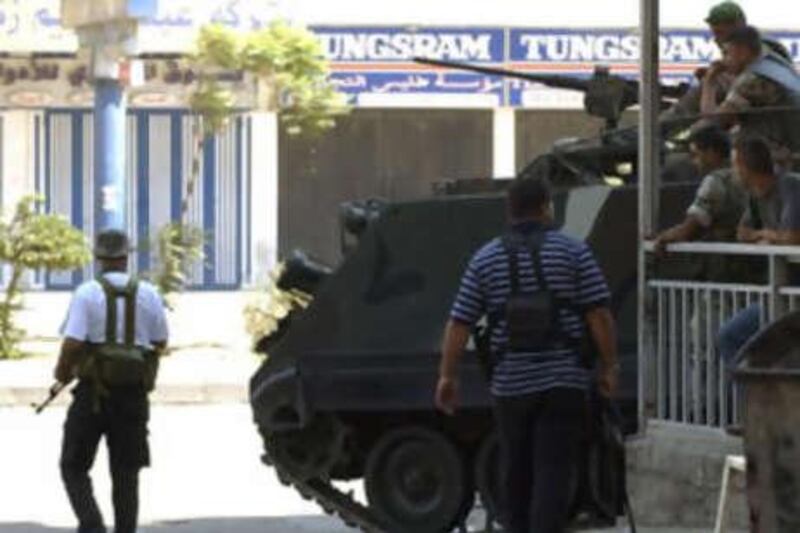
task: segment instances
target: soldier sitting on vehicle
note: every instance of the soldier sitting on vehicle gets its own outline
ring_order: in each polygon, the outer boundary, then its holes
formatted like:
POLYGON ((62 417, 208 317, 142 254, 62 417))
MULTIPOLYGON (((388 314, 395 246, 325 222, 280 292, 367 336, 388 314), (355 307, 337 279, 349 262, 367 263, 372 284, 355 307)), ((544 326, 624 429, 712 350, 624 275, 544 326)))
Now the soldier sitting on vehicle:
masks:
POLYGON ((715 122, 726 129, 736 126, 744 134, 759 134, 769 142, 773 160, 780 170, 791 169, 792 151, 800 147, 800 77, 790 62, 775 54, 766 53, 758 29, 748 26, 733 30, 725 44, 725 59, 728 70, 737 76, 726 97, 715 112, 716 116, 703 118, 694 125, 693 131, 715 122))
MULTIPOLYGON (((736 76, 728 71, 725 61, 719 59, 714 61, 707 67, 698 69, 695 73, 695 77, 700 83, 692 86, 682 98, 662 114, 662 119, 668 120, 676 117, 689 116, 713 111, 725 98, 736 76)), ((724 44, 735 30, 747 26, 746 15, 740 6, 734 2, 726 1, 712 7, 705 20, 722 54, 724 44)), ((766 53, 791 63, 791 57, 788 51, 780 42, 763 37, 762 44, 766 53)))

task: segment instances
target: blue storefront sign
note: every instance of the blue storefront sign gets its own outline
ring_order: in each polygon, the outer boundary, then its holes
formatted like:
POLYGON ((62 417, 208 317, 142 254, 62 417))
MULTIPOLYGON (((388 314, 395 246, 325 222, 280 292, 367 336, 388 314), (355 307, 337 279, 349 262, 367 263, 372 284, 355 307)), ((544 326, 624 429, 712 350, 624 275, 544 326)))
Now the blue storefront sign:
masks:
POLYGON ((359 72, 334 72, 331 77, 334 85, 340 90, 348 94, 361 94, 367 92, 377 94, 417 93, 434 93, 473 94, 477 93, 502 95, 505 83, 496 77, 446 72, 439 72, 421 71, 412 73, 396 72, 359 72))
MULTIPOLYGON (((639 36, 630 31, 614 30, 581 30, 559 29, 548 30, 512 29, 510 33, 508 56, 508 67, 514 70, 537 74, 553 74, 588 77, 597 65, 608 66, 614 74, 635 79, 638 75, 639 63, 639 36)), ((662 33, 659 44, 662 82, 667 84, 693 81, 693 74, 698 68, 719 58, 719 49, 708 32, 685 30, 681 31, 669 31, 662 33)), ((524 95, 529 85, 525 83, 509 81, 508 104, 514 106, 524 105, 524 95)))
POLYGON ((334 62, 358 62, 375 63, 407 62, 413 56, 424 56, 438 59, 489 63, 503 61, 505 57, 504 29, 449 28, 428 28, 412 30, 399 27, 369 28, 325 27, 313 28, 318 35, 327 56, 334 62))
POLYGON ((358 95, 369 94, 488 94, 495 95, 499 105, 504 95, 504 81, 494 77, 455 71, 437 70, 412 63, 414 56, 482 64, 501 64, 506 58, 505 29, 447 28, 425 28, 412 31, 402 27, 368 28, 325 27, 314 29, 333 67, 332 82, 339 89, 352 97, 353 103, 358 104, 358 95))
MULTIPOLYGON (((633 30, 619 29, 448 28, 352 27, 321 27, 314 28, 332 65, 332 81, 339 89, 351 96, 352 103, 358 105, 365 95, 410 94, 495 95, 496 105, 515 106, 526 105, 524 95, 537 85, 522 81, 424 66, 411 61, 416 56, 497 66, 523 72, 588 77, 597 65, 608 66, 613 73, 627 77, 638 77, 639 37, 633 30)), ((660 36, 661 75, 663 83, 693 82, 695 70, 719 58, 719 50, 709 32, 696 30, 666 30, 660 36)), ((769 36, 785 45, 796 61, 800 63, 800 33, 778 32, 769 36)))
MULTIPOLYGON (((509 60, 514 61, 565 63, 600 62, 625 65, 637 63, 639 58, 639 36, 631 32, 615 30, 547 30, 511 29, 509 60)), ((705 63, 718 56, 718 48, 707 31, 665 31, 660 38, 661 62, 668 64, 690 64, 700 62, 705 63)))

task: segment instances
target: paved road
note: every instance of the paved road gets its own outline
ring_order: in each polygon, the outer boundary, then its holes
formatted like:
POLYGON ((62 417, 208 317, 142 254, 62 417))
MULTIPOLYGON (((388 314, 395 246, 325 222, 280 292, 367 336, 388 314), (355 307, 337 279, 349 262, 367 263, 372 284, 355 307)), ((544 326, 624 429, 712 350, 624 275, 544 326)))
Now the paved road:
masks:
MULTIPOLYGON (((250 418, 249 408, 245 404, 183 405, 154 406, 150 426, 153 467, 144 471, 142 476, 141 505, 142 533, 354 533, 337 520, 323 515, 315 505, 305 501, 292 490, 281 486, 272 471, 260 463, 261 444, 250 418)), ((62 424, 65 414, 64 407, 55 407, 36 417, 28 408, 0 408, 0 533, 66 533, 73 530, 74 521, 60 482, 57 466, 62 424)), ((93 471, 98 499, 106 517, 111 517, 107 457, 102 447, 93 471)), ((626 527, 607 531, 624 532, 626 527)))
MULTIPOLYGON (((153 467, 143 472, 141 493, 143 533, 308 532, 353 532, 337 521, 322 515, 316 506, 301 499, 295 492, 280 485, 271 470, 260 464, 260 442, 251 422, 248 407, 242 404, 193 406, 157 406, 153 408, 151 424, 153 467)), ((64 408, 54 408, 37 417, 28 408, 5 408, 0 413, 0 533, 51 533, 71 531, 73 519, 60 482, 57 465, 64 408)), ((107 456, 102 448, 94 469, 96 492, 105 516, 111 518, 107 456)))

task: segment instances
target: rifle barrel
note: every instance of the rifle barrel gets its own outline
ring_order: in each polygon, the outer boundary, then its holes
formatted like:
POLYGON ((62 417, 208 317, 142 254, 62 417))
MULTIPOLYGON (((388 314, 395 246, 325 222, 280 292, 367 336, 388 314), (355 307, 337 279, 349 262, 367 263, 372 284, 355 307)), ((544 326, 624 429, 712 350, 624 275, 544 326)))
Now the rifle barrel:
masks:
POLYGON ((50 387, 49 391, 48 396, 44 401, 39 404, 34 404, 35 414, 40 414, 59 394, 66 386, 66 384, 61 382, 57 382, 50 387))

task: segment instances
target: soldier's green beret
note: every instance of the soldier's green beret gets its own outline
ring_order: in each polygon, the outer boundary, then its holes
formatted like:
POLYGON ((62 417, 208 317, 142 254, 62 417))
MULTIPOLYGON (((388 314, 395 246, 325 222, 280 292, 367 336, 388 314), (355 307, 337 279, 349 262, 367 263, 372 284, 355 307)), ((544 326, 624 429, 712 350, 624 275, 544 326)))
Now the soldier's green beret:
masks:
POLYGON ((739 5, 731 1, 726 1, 713 6, 705 20, 705 22, 709 24, 732 23, 746 20, 745 14, 739 5))

